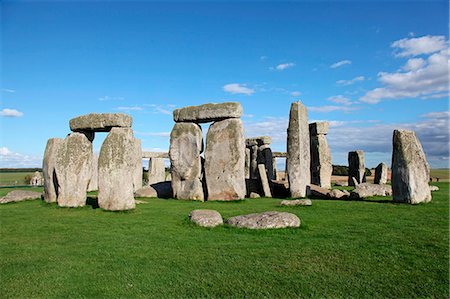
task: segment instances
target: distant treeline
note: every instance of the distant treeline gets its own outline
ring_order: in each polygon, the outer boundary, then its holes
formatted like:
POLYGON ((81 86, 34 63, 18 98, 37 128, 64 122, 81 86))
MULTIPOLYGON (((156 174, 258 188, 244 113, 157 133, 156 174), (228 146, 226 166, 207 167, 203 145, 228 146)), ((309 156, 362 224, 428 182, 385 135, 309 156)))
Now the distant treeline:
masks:
MULTIPOLYGON (((338 165, 333 165, 333 168, 332 175, 343 176, 348 176, 348 166, 338 165)), ((367 176, 371 176, 372 174, 370 169, 366 168, 365 171, 365 175, 367 176)))
POLYGON ((42 172, 42 168, 0 168, 0 173, 5 173, 22 172, 35 172, 37 171, 42 172))

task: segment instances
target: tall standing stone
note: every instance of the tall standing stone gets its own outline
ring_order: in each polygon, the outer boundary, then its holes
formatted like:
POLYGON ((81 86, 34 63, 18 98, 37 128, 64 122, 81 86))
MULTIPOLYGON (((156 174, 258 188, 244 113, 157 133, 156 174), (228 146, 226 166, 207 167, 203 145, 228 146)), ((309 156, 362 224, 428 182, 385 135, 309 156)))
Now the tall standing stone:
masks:
POLYGON ((421 144, 414 131, 402 130, 394 130, 393 135, 392 173, 392 179, 391 177, 393 196, 393 200, 397 202, 401 202, 413 204, 430 202, 432 198, 428 184, 429 180, 429 166, 421 144))
POLYGON ((148 170, 148 185, 150 185, 161 182, 164 182, 166 177, 165 170, 165 166, 164 159, 162 158, 151 158, 149 159, 148 170))
POLYGON ((135 139, 135 143, 134 145, 135 150, 134 154, 135 166, 133 176, 133 188, 134 192, 142 188, 143 171, 142 162, 142 155, 141 140, 139 139, 135 139))
POLYGON ((355 186, 355 184, 352 178, 355 178, 357 185, 366 181, 365 173, 364 152, 361 150, 356 150, 358 151, 353 151, 348 153, 348 162, 349 166, 348 173, 348 185, 351 186, 355 186))
POLYGON ((326 136, 329 126, 328 122, 316 122, 309 125, 310 139, 311 163, 311 183, 319 186, 325 188, 331 188, 331 182, 332 168, 331 155, 326 136))
POLYGON ((91 167, 91 178, 89 182, 87 191, 94 191, 98 190, 98 156, 94 154, 93 157, 91 167))
POLYGON ((251 152, 250 148, 246 148, 245 151, 245 179, 250 179, 250 172, 251 156, 251 152))
POLYGON ((57 138, 52 138, 48 140, 45 150, 42 169, 43 167, 44 189, 44 200, 49 203, 56 202, 58 194, 58 184, 55 167, 56 165, 57 152, 63 141, 63 139, 57 138))
POLYGON ((91 178, 91 172, 93 155, 92 144, 84 134, 80 133, 70 133, 61 143, 57 151, 56 165, 55 167, 59 188, 57 201, 59 206, 66 207, 80 207, 85 205, 86 201, 86 195, 88 184, 91 178))
POLYGON ((119 210, 127 210, 135 208, 135 202, 133 194, 134 189, 136 166, 136 142, 131 128, 123 128, 113 127, 102 144, 99 157, 98 203, 101 209, 116 211, 119 210))
POLYGON ((374 183, 377 184, 385 184, 387 183, 388 169, 387 165, 385 163, 381 163, 375 168, 374 183))
POLYGON ((245 142, 242 121, 239 119, 225 119, 227 120, 218 121, 212 124, 208 131, 206 140, 205 161, 205 172, 208 195, 208 200, 232 200, 244 198, 246 193, 245 176, 245 142))
POLYGON ((192 123, 176 123, 173 128, 170 137, 170 145, 169 156, 171 164, 171 172, 172 186, 174 198, 181 199, 191 199, 204 201, 204 197, 202 181, 202 166, 200 153, 201 154, 203 150, 202 130, 199 125, 192 123))
POLYGON ((289 123, 287 134, 287 159, 286 164, 291 195, 291 197, 304 197, 307 195, 310 183, 310 144, 307 108, 299 102, 295 102, 291 104, 289 123))

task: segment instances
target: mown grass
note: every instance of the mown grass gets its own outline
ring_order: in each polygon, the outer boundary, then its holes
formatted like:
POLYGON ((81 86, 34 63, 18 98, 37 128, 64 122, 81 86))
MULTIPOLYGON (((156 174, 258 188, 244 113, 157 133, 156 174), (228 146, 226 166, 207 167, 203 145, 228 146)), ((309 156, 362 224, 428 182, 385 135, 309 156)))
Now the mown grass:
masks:
POLYGON ((438 177, 440 181, 447 182, 449 181, 450 171, 449 169, 431 169, 430 172, 430 177, 434 180, 438 177))
POLYGON ((28 180, 27 182, 27 176, 33 176, 35 172, 0 172, 0 186, 12 186, 16 185, 21 186, 30 184, 28 180))
MULTIPOLYGON (((297 298, 301 297, 330 298, 448 298, 449 272, 448 268, 449 220, 449 183, 437 183, 441 190, 433 193, 432 203, 413 206, 393 203, 389 201, 377 202, 377 197, 366 201, 337 201, 313 200, 312 207, 278 207, 280 199, 250 199, 239 202, 200 202, 154 199, 147 199, 132 212, 107 212, 89 207, 75 209, 61 208, 38 201, 0 205, 1 227, 0 267, 1 272, 0 289, 2 298, 62 298, 66 297, 107 298, 161 297, 170 298, 228 297, 239 298, 297 298), (254 231, 224 226, 212 229, 197 227, 188 222, 189 211, 200 208, 217 209, 225 218, 241 214, 274 210, 292 212, 301 217, 302 225, 299 229, 254 231)), ((9 190, 1 189, 3 194, 9 190)))

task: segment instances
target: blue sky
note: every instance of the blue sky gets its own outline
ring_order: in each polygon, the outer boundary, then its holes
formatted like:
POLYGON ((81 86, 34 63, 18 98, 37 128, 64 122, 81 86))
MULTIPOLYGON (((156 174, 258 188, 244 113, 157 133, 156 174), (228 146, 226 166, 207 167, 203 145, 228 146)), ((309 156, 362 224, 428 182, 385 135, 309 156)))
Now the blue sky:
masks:
MULTIPOLYGON (((430 164, 434 167, 448 167, 449 144, 448 49, 448 1, 409 2, 371 1, 294 2, 286 3, 254 2, 171 2, 167 3, 139 2, 66 2, 2 1, 1 6, 2 69, 0 167, 40 166, 47 139, 54 137, 63 137, 70 132, 68 122, 73 117, 92 112, 123 112, 133 115, 135 135, 141 139, 144 150, 168 150, 169 134, 174 123, 171 111, 176 108, 210 102, 239 101, 244 107, 244 124, 247 136, 271 134, 273 141, 272 150, 285 151, 287 126, 290 104, 299 99, 309 108, 309 120, 329 120, 331 125, 328 137, 332 153, 333 163, 347 165, 347 151, 365 149, 367 166, 375 166, 381 161, 390 165, 392 130, 396 128, 414 129, 422 142, 430 164)), ((93 146, 98 151, 105 134, 98 134, 93 146)))

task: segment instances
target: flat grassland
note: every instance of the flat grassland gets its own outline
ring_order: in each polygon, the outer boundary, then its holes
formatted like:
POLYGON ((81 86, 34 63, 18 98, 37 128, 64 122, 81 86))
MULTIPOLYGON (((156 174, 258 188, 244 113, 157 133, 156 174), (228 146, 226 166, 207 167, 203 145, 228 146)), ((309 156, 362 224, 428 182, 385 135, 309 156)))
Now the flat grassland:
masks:
POLYGON ((22 186, 27 185, 30 183, 26 181, 26 177, 34 175, 34 172, 0 172, 0 186, 22 186))
MULTIPOLYGON (((40 200, 0 205, 0 250, 0 291, 2 298, 118 298, 155 297, 176 298, 223 297, 244 298, 307 298, 449 298, 449 272, 449 183, 432 183, 440 187, 440 191, 434 192, 432 203, 416 205, 395 204, 390 201, 374 198, 364 201, 339 201, 313 200, 312 207, 278 207, 280 199, 249 199, 238 202, 202 202, 156 199, 144 199, 147 203, 138 205, 132 212, 107 212, 87 206, 83 208, 60 208, 53 204, 46 204, 40 200), (273 210, 290 212, 300 216, 303 225, 297 229, 255 231, 224 226, 211 229, 197 227, 189 222, 188 215, 192 209, 216 209, 226 218, 236 215, 273 210)), ((0 197, 12 189, 1 188, 0 197)), ((41 192, 43 188, 29 188, 41 192)))

